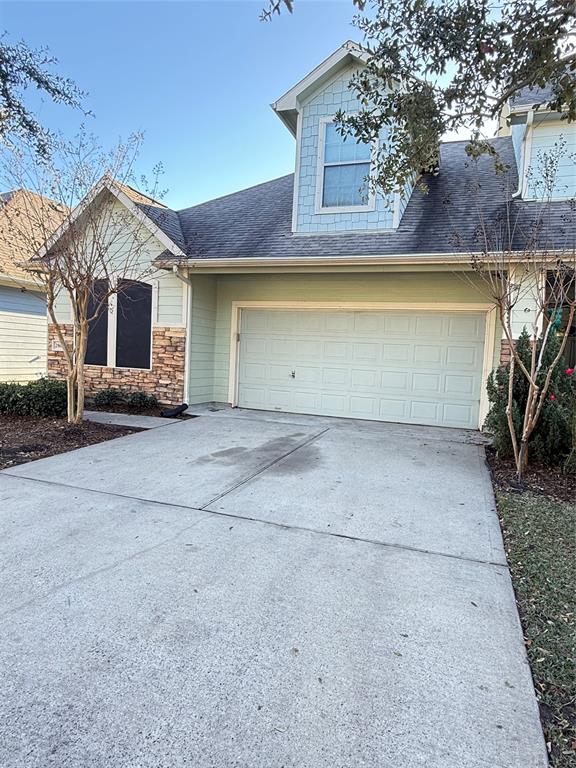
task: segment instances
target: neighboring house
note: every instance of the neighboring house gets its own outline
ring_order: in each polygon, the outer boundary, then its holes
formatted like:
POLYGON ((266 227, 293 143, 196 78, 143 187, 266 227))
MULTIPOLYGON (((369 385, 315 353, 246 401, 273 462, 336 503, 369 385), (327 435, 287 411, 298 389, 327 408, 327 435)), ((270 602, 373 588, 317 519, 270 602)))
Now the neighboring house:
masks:
POLYGON ((45 298, 38 285, 19 265, 32 257, 34 253, 30 238, 19 237, 9 223, 19 216, 25 217, 30 205, 34 205, 40 198, 29 191, 21 189, 0 194, 0 382, 14 381, 22 383, 37 379, 47 373, 47 327, 45 298))
MULTIPOLYGON (((176 213, 147 198, 140 201, 130 189, 108 184, 108 193, 134 213, 135 226, 145 226, 153 236, 149 256, 162 271, 140 287, 141 311, 136 321, 112 303, 103 329, 92 331, 100 352, 89 354, 88 393, 110 385, 154 391, 164 402, 220 402, 249 408, 478 429, 487 413, 486 377, 507 353, 496 310, 474 280, 468 250, 477 233, 479 213, 488 221, 502 216, 510 203, 520 222, 513 246, 522 249, 522 222, 528 223, 539 203, 528 201, 523 164, 549 131, 548 121, 529 120, 530 106, 515 104, 512 135, 496 138, 494 144, 511 170, 505 177, 495 175, 492 159, 484 156, 474 165, 465 153, 465 141, 442 144, 439 175, 428 178, 429 193, 412 188, 389 198, 359 192, 372 161, 370 149, 338 134, 331 121, 338 110, 353 111, 358 105, 348 87, 351 74, 364 64, 363 53, 352 43, 346 43, 276 102, 272 108, 296 139, 295 173, 176 213), (137 364, 128 364, 123 334, 141 351, 137 364), (525 114, 529 130, 515 128, 525 114)), ((560 201, 552 206, 552 229, 560 247, 574 240, 574 232, 563 225, 567 203, 560 201)), ((534 304, 527 295, 514 323, 518 334, 534 315, 534 304)), ((49 371, 56 376, 62 374, 62 355, 51 345, 49 371)), ((572 142, 576 126, 562 124, 572 142)), ((567 177, 573 195, 575 183, 571 170, 567 177)), ((61 319, 66 322, 68 307, 61 307, 61 319)))

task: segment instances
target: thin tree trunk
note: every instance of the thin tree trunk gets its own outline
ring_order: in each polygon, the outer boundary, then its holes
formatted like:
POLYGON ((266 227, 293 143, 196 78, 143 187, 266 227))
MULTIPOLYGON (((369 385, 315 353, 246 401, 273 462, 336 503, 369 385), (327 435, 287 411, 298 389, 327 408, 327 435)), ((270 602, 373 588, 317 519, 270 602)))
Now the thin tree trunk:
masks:
POLYGON ((85 396, 85 377, 84 364, 87 345, 88 323, 84 321, 79 324, 76 351, 76 392, 75 415, 74 422, 78 424, 83 420, 85 396))
POLYGON ((519 454, 517 464, 517 476, 518 480, 521 480, 526 469, 528 465, 528 453, 529 445, 528 440, 521 439, 519 454))
POLYGON ((512 444, 517 472, 519 472, 519 453, 518 444, 513 417, 513 394, 515 365, 515 359, 513 355, 510 361, 508 385, 508 398, 506 410, 507 419, 510 436, 512 444))
POLYGON ((76 405, 76 374, 74 368, 68 370, 67 382, 67 419, 69 423, 74 423, 75 419, 76 405))

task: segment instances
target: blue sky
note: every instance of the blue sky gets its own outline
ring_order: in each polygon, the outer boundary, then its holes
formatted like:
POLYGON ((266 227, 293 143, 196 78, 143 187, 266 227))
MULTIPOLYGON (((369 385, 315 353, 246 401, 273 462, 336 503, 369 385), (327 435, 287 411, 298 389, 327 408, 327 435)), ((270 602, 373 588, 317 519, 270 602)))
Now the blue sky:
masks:
MULTIPOLYGON (((346 39, 360 39, 357 30, 350 25, 355 11, 351 0, 297 0, 295 14, 285 13, 266 25, 257 18, 265 0, 183 0, 179 2, 133 1, 15 2, 3 1, 0 10, 0 28, 7 31, 11 42, 22 38, 34 47, 44 45, 59 59, 58 72, 72 78, 88 93, 86 104, 96 116, 86 122, 107 148, 137 129, 145 131, 146 137, 139 170, 146 173, 160 160, 166 171, 161 185, 169 189, 164 202, 178 209, 294 171, 294 140, 268 106, 346 39)), ((44 104, 39 115, 45 125, 72 133, 81 117, 64 107, 44 104)))

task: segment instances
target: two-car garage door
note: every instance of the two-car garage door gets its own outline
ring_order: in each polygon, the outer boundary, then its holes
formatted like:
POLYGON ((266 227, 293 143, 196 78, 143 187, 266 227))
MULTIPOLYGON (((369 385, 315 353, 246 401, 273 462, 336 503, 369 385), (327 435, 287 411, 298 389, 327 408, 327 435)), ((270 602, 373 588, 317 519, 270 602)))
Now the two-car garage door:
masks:
POLYGON ((481 313, 294 310, 243 309, 241 315, 237 402, 240 407, 301 413, 456 427, 478 428, 486 315, 481 313))

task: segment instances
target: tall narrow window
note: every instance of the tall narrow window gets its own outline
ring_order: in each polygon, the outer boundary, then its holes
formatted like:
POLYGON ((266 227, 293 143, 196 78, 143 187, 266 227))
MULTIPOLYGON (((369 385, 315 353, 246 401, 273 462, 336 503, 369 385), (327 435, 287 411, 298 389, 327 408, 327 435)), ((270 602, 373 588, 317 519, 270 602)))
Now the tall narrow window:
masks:
POLYGON ((116 336, 116 360, 114 364, 118 367, 149 368, 151 363, 151 334, 152 312, 152 285, 135 281, 123 280, 119 284, 117 299, 116 336))
POLYGON ((89 323, 87 346, 85 358, 85 364, 94 365, 106 366, 107 364, 109 310, 107 301, 102 301, 108 291, 108 282, 104 280, 98 280, 94 282, 88 304, 87 317, 90 318, 89 323))
POLYGON ((371 144, 359 143, 352 137, 344 138, 338 131, 335 123, 329 122, 323 125, 324 133, 322 160, 322 191, 321 208, 358 207, 368 207, 369 201, 369 185, 366 177, 370 174, 371 144))

